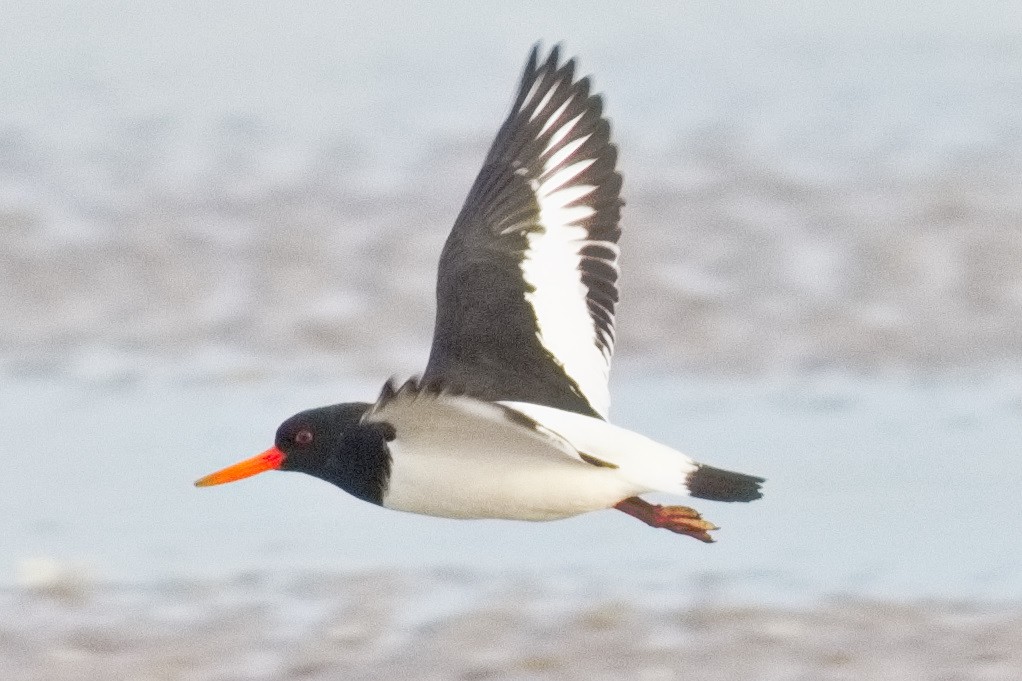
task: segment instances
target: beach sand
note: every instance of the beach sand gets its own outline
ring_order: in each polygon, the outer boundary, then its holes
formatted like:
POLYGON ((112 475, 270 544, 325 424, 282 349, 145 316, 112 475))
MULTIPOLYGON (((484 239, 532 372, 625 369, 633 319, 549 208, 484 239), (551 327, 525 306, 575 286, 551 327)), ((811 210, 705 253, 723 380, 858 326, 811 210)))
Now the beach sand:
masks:
POLYGON ((692 586, 688 604, 658 605, 656 595, 624 601, 584 587, 568 595, 540 577, 499 577, 458 573, 422 575, 387 573, 320 573, 282 578, 252 573, 221 581, 192 581, 130 586, 49 583, 0 593, 0 670, 5 681, 81 681, 302 679, 306 680, 415 679, 420 680, 549 679, 726 680, 881 679, 895 681, 1017 679, 1022 671, 1022 607, 1017 603, 901 602, 834 596, 799 608, 719 602, 692 586))

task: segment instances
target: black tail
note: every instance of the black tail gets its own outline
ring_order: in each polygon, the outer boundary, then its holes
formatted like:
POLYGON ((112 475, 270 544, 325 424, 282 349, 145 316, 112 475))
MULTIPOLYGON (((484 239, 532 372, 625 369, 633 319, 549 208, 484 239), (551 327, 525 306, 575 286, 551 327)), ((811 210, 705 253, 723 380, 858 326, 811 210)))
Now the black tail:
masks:
POLYGON ((697 469, 689 474, 686 481, 691 496, 704 499, 728 502, 748 502, 762 497, 761 484, 765 482, 764 478, 738 473, 700 464, 697 469))

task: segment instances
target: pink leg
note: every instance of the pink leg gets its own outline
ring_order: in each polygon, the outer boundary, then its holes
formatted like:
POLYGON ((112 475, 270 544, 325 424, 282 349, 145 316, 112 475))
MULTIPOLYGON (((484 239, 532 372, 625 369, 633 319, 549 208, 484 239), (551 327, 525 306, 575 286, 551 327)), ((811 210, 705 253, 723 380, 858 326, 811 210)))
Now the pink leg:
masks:
POLYGON ((651 504, 638 497, 631 497, 616 504, 615 508, 632 516, 653 527, 667 529, 673 532, 690 536, 707 543, 711 543, 715 540, 707 532, 720 529, 708 521, 703 520, 700 514, 692 508, 683 506, 664 506, 651 504))

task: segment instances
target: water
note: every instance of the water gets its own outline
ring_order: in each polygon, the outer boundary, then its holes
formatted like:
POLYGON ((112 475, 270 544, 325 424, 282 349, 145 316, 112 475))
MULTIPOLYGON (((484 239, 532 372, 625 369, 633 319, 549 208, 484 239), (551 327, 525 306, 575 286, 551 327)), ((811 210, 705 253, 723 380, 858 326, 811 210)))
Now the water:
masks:
POLYGON ((164 384, 97 390, 94 386, 31 382, 5 385, 0 429, 9 444, 0 518, 0 574, 9 585, 28 558, 46 557, 60 565, 77 566, 103 581, 150 583, 174 577, 226 577, 240 572, 397 570, 420 573, 443 569, 498 575, 526 574, 610 584, 637 597, 652 587, 688 595, 692 581, 711 579, 728 596, 767 602, 799 602, 841 592, 909 600, 923 597, 1005 599, 1022 598, 1022 538, 1017 531, 1017 491, 1022 480, 1016 461, 1022 446, 1022 392, 1017 381, 999 377, 953 382, 836 379, 716 381, 632 377, 616 381, 614 419, 709 462, 768 477, 764 499, 744 506, 697 501, 696 507, 723 528, 712 547, 653 529, 612 511, 551 523, 445 520, 397 513, 360 502, 308 475, 274 473, 220 488, 197 490, 190 485, 199 475, 266 448, 279 421, 301 408, 342 399, 362 399, 375 394, 371 381, 292 384, 265 382, 228 386, 164 384))

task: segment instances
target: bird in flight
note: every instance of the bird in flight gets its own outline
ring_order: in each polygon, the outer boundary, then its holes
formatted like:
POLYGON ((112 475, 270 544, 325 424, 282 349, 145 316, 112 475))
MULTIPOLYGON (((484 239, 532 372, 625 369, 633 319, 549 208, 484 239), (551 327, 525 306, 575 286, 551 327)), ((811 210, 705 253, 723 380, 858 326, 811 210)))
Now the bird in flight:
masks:
POLYGON ((268 470, 300 471, 326 480, 360 499, 392 509, 442 517, 553 520, 613 507, 650 525, 711 543, 714 526, 688 506, 664 506, 646 502, 640 494, 661 492, 725 502, 758 500, 763 479, 702 464, 675 450, 608 421, 608 379, 615 338, 622 177, 616 170, 617 153, 599 94, 591 94, 589 77, 576 79, 574 59, 561 63, 559 46, 542 58, 538 44, 529 56, 511 112, 499 130, 441 253, 436 287, 437 311, 430 357, 423 376, 400 384, 388 382, 375 402, 344 403, 307 410, 288 418, 277 430, 274 446, 257 456, 199 479, 200 488, 238 480, 268 470))

